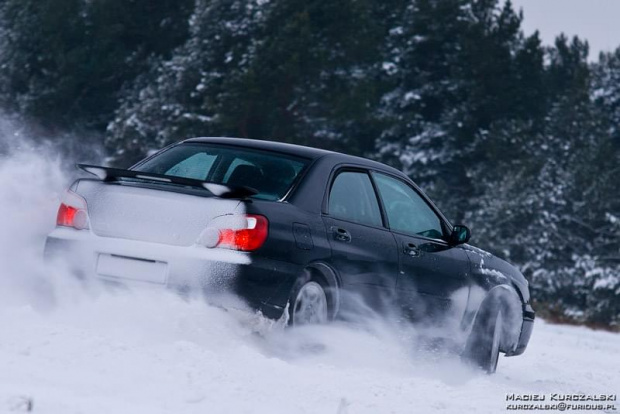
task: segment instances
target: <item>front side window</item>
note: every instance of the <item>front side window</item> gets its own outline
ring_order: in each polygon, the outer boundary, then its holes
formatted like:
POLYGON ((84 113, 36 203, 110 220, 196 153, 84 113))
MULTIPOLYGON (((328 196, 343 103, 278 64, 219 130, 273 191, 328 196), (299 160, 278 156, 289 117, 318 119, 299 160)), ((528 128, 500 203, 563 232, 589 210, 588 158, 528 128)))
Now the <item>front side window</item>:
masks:
POLYGON ((374 226, 382 226, 382 220, 379 205, 371 182, 369 177, 366 173, 346 171, 339 174, 334 181, 330 192, 329 201, 329 215, 333 217, 362 224, 374 226))
POLYGON ((385 207, 390 228, 395 231, 410 235, 419 235, 431 238, 439 239, 443 238, 443 233, 441 221, 437 215, 424 199, 410 186, 402 181, 383 174, 378 173, 373 175, 385 207))
POLYGON ((277 153, 233 146, 219 145, 204 143, 187 143, 173 147, 137 166, 134 170, 194 179, 221 184, 252 187, 259 193, 252 197, 268 200, 278 200, 285 196, 297 177, 308 163, 306 159, 277 153))

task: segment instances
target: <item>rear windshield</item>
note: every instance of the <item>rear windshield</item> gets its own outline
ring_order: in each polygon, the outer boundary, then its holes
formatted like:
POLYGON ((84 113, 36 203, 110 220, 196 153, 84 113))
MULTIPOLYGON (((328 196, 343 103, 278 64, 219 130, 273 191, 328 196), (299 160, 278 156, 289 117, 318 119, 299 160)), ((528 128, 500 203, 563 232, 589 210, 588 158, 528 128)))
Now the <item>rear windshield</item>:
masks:
POLYGON ((271 152, 228 146, 198 143, 188 143, 173 147, 137 166, 134 170, 140 171, 188 178, 229 185, 250 187, 258 191, 254 198, 269 200, 278 200, 284 197, 297 177, 309 162, 305 159, 271 152))

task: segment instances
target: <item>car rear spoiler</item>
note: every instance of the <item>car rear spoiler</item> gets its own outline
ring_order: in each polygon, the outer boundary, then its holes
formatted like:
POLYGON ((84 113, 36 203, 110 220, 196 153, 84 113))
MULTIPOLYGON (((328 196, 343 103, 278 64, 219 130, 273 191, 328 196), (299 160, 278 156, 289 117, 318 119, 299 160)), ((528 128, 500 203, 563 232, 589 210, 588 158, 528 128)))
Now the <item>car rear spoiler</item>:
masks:
POLYGON ((198 188, 202 188, 207 190, 217 197, 228 199, 241 199, 249 197, 258 193, 255 189, 245 186, 236 186, 226 185, 194 179, 153 173, 98 166, 83 164, 76 164, 77 168, 96 176, 104 182, 110 182, 125 178, 143 180, 164 183, 168 183, 198 188))

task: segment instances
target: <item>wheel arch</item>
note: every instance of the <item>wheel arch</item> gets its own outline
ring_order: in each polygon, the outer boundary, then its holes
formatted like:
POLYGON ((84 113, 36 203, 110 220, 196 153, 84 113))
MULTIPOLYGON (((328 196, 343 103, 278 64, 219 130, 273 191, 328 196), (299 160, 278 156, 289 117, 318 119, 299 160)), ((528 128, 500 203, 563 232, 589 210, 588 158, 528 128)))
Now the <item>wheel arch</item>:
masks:
POLYGON ((313 277, 317 278, 323 285, 328 298, 328 302, 330 314, 330 318, 332 319, 339 313, 341 302, 341 297, 340 292, 341 282, 335 270, 334 270, 328 265, 322 262, 314 262, 307 265, 304 269, 313 277))
POLYGON ((500 351, 507 352, 512 350, 517 346, 519 336, 521 329, 521 321, 522 301, 520 295, 512 285, 504 284, 496 286, 489 290, 479 306, 474 319, 472 329, 476 329, 477 321, 490 312, 498 308, 502 311, 502 325, 500 345, 500 351))

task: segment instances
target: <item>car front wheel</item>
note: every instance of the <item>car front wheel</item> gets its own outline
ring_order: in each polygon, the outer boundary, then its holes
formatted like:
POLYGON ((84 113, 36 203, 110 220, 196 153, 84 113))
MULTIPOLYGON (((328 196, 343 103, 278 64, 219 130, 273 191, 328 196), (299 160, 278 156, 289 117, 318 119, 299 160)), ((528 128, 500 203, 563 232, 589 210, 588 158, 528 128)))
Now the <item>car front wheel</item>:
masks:
POLYGON ((502 312, 499 306, 493 306, 491 309, 486 311, 477 319, 467 344, 464 355, 469 361, 489 374, 492 374, 496 372, 499 356, 503 321, 502 312))

